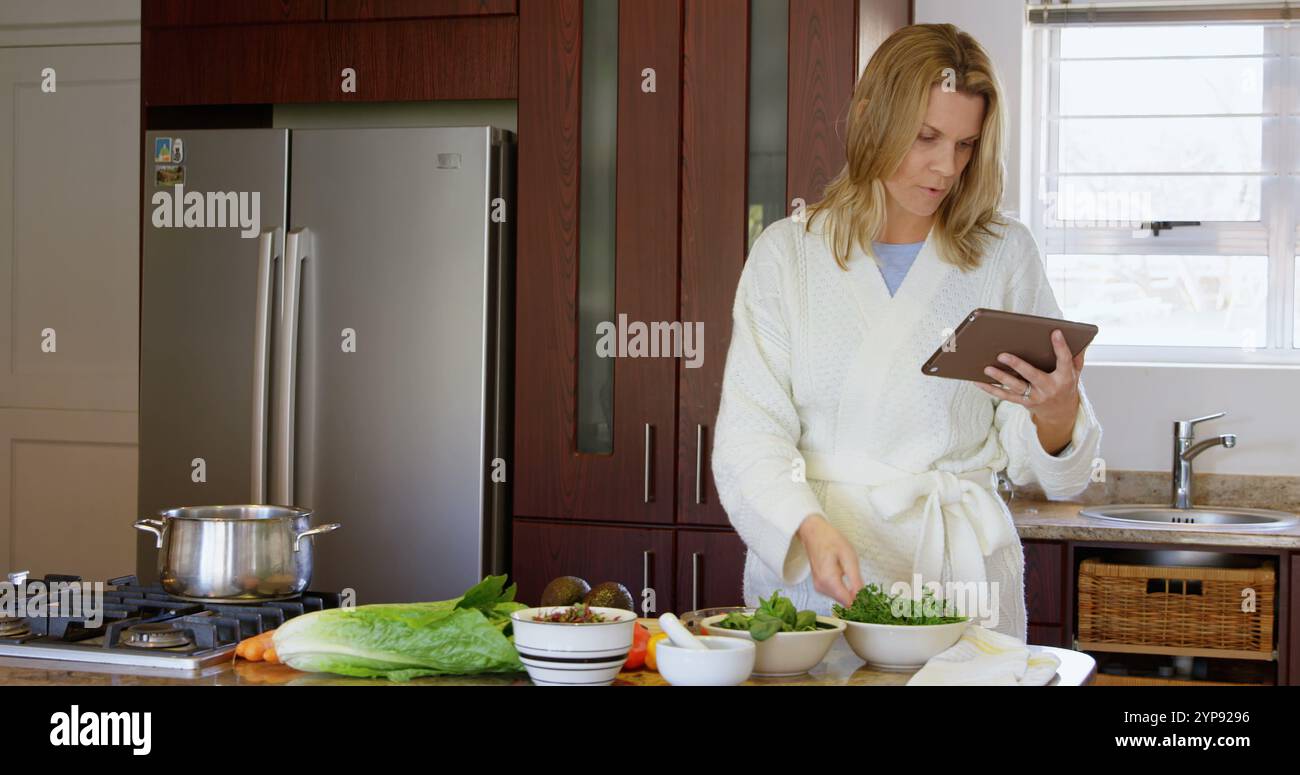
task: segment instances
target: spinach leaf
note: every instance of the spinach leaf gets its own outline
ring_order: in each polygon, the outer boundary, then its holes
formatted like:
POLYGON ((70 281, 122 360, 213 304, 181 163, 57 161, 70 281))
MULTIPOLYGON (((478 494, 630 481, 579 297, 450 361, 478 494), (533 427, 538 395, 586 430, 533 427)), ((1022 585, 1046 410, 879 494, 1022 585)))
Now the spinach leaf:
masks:
POLYGON ((851 606, 846 608, 835 603, 832 610, 837 617, 849 621, 864 623, 908 625, 930 625, 960 622, 969 618, 957 614, 950 601, 941 601, 935 598, 930 588, 923 589, 921 599, 917 600, 901 595, 886 594, 878 584, 871 583, 859 590, 851 606))
POLYGON ((714 626, 727 629, 744 630, 749 630, 749 617, 739 612, 729 612, 723 620, 717 622, 714 626))
POLYGON ((760 611, 751 619, 749 631, 755 641, 762 641, 766 640, 784 629, 782 621, 767 612, 760 611))
POLYGON ((768 600, 760 598, 760 605, 751 617, 739 612, 731 612, 723 619, 712 625, 723 629, 748 630, 754 641, 764 641, 780 632, 812 631, 818 629, 817 614, 811 610, 798 611, 791 600, 781 595, 777 589, 768 600))

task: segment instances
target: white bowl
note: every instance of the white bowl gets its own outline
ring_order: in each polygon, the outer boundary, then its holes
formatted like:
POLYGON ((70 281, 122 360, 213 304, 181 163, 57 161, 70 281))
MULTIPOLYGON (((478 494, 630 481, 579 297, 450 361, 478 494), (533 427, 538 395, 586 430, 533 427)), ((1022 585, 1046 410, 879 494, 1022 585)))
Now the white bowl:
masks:
POLYGON ((591 611, 605 616, 608 621, 599 623, 538 622, 532 619, 537 615, 546 615, 570 606, 549 606, 525 609, 511 613, 515 647, 532 681, 539 685, 610 685, 621 670, 633 645, 637 614, 623 609, 592 606, 591 611))
POLYGON ((712 625, 726 618, 725 614, 704 618, 699 624, 712 636, 737 638, 753 642, 757 648, 753 674, 760 676, 789 676, 803 674, 822 662, 838 637, 846 630, 845 623, 832 617, 818 616, 817 621, 824 624, 833 625, 833 629, 823 629, 801 632, 779 632, 764 641, 754 641, 749 631, 728 629, 712 625))
POLYGON ((921 625, 906 625, 863 623, 846 621, 845 637, 854 653, 876 669, 908 671, 921 669, 929 659, 956 644, 972 621, 968 618, 964 621, 945 624, 921 625))
POLYGON ((748 679, 754 669, 756 651, 754 643, 740 639, 711 636, 695 636, 709 648, 703 650, 682 648, 674 645, 668 640, 660 641, 655 648, 658 671, 669 684, 680 686, 735 686, 748 679))

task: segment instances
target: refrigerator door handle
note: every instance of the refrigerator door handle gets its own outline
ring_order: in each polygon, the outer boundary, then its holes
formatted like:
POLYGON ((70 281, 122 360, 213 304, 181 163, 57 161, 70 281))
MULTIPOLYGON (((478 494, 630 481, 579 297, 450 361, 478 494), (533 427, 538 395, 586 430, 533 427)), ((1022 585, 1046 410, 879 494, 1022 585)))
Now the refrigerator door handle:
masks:
POLYGON ((275 390, 271 498, 273 504, 292 505, 294 497, 293 485, 294 473, 294 408, 296 391, 297 349, 299 329, 299 309, 302 267, 306 259, 305 252, 310 235, 305 228, 287 232, 281 278, 281 309, 275 357, 275 390))
POLYGON ((267 424, 267 412, 268 394, 267 390, 268 358, 270 351, 270 317, 272 286, 272 271, 275 258, 275 246, 278 229, 262 232, 259 238, 255 311, 254 316, 253 377, 251 480, 251 504, 266 504, 267 472, 266 468, 267 424))

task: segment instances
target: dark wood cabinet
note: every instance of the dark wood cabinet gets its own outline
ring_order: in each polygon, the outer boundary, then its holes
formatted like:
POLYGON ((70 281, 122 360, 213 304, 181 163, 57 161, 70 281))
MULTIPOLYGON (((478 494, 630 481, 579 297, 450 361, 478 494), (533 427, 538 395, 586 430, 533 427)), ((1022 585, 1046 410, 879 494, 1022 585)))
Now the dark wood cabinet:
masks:
POLYGON ((143 29, 142 34, 142 95, 146 107, 166 105, 228 105, 328 101, 341 87, 318 25, 283 25, 202 26, 194 29, 143 29))
POLYGON ((1027 643, 1038 645, 1069 647, 1070 633, 1065 619, 1067 588, 1067 580, 1065 576, 1066 558, 1066 545, 1062 542, 1024 541, 1026 606, 1028 621, 1027 643))
MULTIPOLYGON (((687 1, 684 32, 681 211, 681 269, 680 320, 703 324, 705 356, 697 369, 678 364, 678 523, 728 526, 711 477, 712 425, 717 416, 730 336, 735 293, 747 250, 750 97, 752 58, 766 53, 751 50, 751 3, 747 0, 687 1)), ((844 143, 835 127, 845 120, 858 73, 857 3, 840 0, 790 0, 788 22, 785 211, 789 215, 797 198, 811 203, 846 161, 844 143)))
MULTIPOLYGON (((546 4, 520 3, 519 224, 517 349, 515 514, 529 517, 728 526, 711 478, 709 454, 730 337, 732 303, 747 249, 747 169, 750 3, 746 0, 621 0, 618 5, 618 69, 615 311, 629 321, 703 326, 703 357, 695 369, 682 358, 616 358, 612 400, 613 449, 603 455, 578 452, 577 408, 580 403, 580 226, 584 112, 581 85, 584 5, 578 0, 559 0, 546 4), (656 91, 642 88, 651 67, 655 72, 656 91), (530 155, 526 146, 532 138, 538 151, 530 155)), ((856 2, 795 0, 790 6, 790 52, 789 135, 801 162, 816 170, 839 169, 846 157, 824 106, 846 111, 856 75, 856 2)), ((829 176, 791 177, 787 191, 797 197, 829 180, 829 176)))
MULTIPOLYGON (((850 103, 858 77, 858 3, 839 0, 790 0, 789 69, 789 120, 787 162, 788 168, 787 201, 801 199, 808 203, 818 200, 824 187, 840 172, 846 161, 846 124, 850 103)), ((869 12, 880 17, 901 4, 895 2, 879 1, 869 4, 880 7, 869 12)))
POLYGON ((1027 632, 1027 644, 1034 645, 1070 648, 1071 644, 1066 628, 1058 625, 1043 625, 1029 624, 1027 632))
POLYGON ((143 100, 145 107, 239 105, 315 102, 374 102, 517 98, 519 21, 517 14, 501 13, 368 21, 325 21, 325 0, 235 0, 228 2, 144 0, 141 55, 143 100), (343 91, 345 67, 355 73, 355 91, 343 91))
POLYGON ((320 21, 326 18, 326 0, 143 0, 141 7, 141 19, 143 28, 262 24, 267 23, 320 21))
POLYGON ((511 15, 327 24, 330 70, 328 85, 331 90, 330 102, 396 102, 463 99, 513 99, 517 98, 518 60, 518 17, 511 15), (346 67, 357 72, 357 92, 344 94, 340 89, 340 71, 346 67))
POLYGON ((143 0, 141 8, 142 26, 147 28, 266 24, 332 20, 347 21, 501 15, 517 15, 519 0, 143 0))
POLYGON ((684 38, 681 205, 681 274, 680 319, 702 325, 702 355, 697 367, 678 364, 677 519, 678 523, 729 526, 711 475, 712 428, 717 415, 732 320, 732 306, 746 251, 749 34, 749 0, 719 0, 687 3, 684 38))
MULTIPOLYGON (((578 418, 580 362, 579 213, 582 106, 581 95, 583 2, 576 0, 521 4, 519 111, 520 160, 518 174, 516 377, 514 511, 519 516, 628 522, 672 523, 674 516, 676 440, 676 360, 670 357, 613 357, 611 447, 605 454, 578 451, 578 418)), ((677 320, 677 262, 681 36, 681 0, 625 0, 617 5, 616 177, 613 251, 615 320, 646 324, 677 320), (654 91, 645 88, 652 68, 654 91)))
POLYGON ((673 530, 549 523, 515 519, 512 534, 513 564, 512 580, 518 584, 517 599, 531 605, 537 605, 546 585, 554 578, 567 575, 578 576, 593 586, 606 581, 616 581, 626 586, 633 596, 639 613, 647 600, 646 591, 653 591, 653 608, 647 616, 674 610, 673 571, 674 534, 673 530))
POLYGON ((706 530, 678 530, 677 535, 676 572, 676 600, 682 612, 703 608, 743 604, 743 574, 746 552, 744 543, 735 532, 706 530))
POLYGON ((745 547, 738 535, 731 531, 634 527, 515 519, 513 527, 512 546, 513 560, 512 581, 518 584, 518 600, 537 605, 544 587, 554 578, 566 575, 579 576, 593 585, 607 580, 623 583, 632 593, 640 610, 646 588, 654 591, 655 612, 682 612, 698 608, 742 604, 745 547))
POLYGON ((1024 541, 1026 606, 1029 624, 1058 625, 1062 624, 1064 593, 1064 579, 1065 545, 1059 542, 1024 541))
MULTIPOLYGON (((677 525, 676 598, 680 607, 741 603, 744 544, 733 532, 698 527, 730 527, 712 481, 710 454, 729 344, 735 291, 747 253, 753 217, 749 190, 751 91, 779 81, 750 83, 756 52, 778 59, 786 102, 774 109, 788 122, 782 190, 777 187, 761 223, 783 217, 797 196, 811 201, 845 162, 844 143, 835 127, 846 115, 858 71, 857 0, 791 0, 787 15, 778 16, 777 46, 751 47, 755 9, 750 0, 612 0, 603 10, 616 9, 617 95, 615 141, 603 134, 606 107, 587 104, 590 62, 607 51, 583 0, 519 0, 519 133, 515 449, 512 510, 519 522, 574 520, 595 531, 591 523, 677 525), (613 311, 633 322, 703 325, 703 357, 694 368, 684 357, 616 358, 612 370, 610 449, 583 452, 583 310, 582 267, 600 227, 584 221, 588 150, 611 142, 617 182, 612 194, 615 215, 613 311), (645 89, 648 70, 654 69, 655 90, 645 89)), ((531 552, 513 558, 518 574, 537 556, 531 552)), ((894 13, 907 3, 890 2, 894 13)))
POLYGON ((504 14, 517 14, 517 0, 328 0, 328 19, 351 20, 435 17, 504 14))

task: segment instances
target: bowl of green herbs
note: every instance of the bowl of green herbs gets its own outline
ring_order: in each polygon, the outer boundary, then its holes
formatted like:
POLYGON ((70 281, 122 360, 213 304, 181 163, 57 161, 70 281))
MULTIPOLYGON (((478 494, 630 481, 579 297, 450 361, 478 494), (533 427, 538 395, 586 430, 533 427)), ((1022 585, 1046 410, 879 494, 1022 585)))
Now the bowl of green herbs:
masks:
POLYGON ((846 629, 845 623, 809 610, 799 611, 791 600, 783 596, 778 589, 769 599, 760 599, 760 606, 707 617, 700 621, 701 629, 709 635, 741 638, 753 641, 757 647, 753 674, 763 676, 787 676, 805 673, 823 660, 836 640, 846 629))
POLYGON ((907 671, 920 669, 932 657, 956 644, 971 622, 969 617, 959 615, 951 602, 936 599, 930 589, 925 589, 920 598, 887 594, 875 583, 860 588, 851 606, 832 605, 835 618, 846 625, 845 638, 856 655, 877 669, 907 671))

